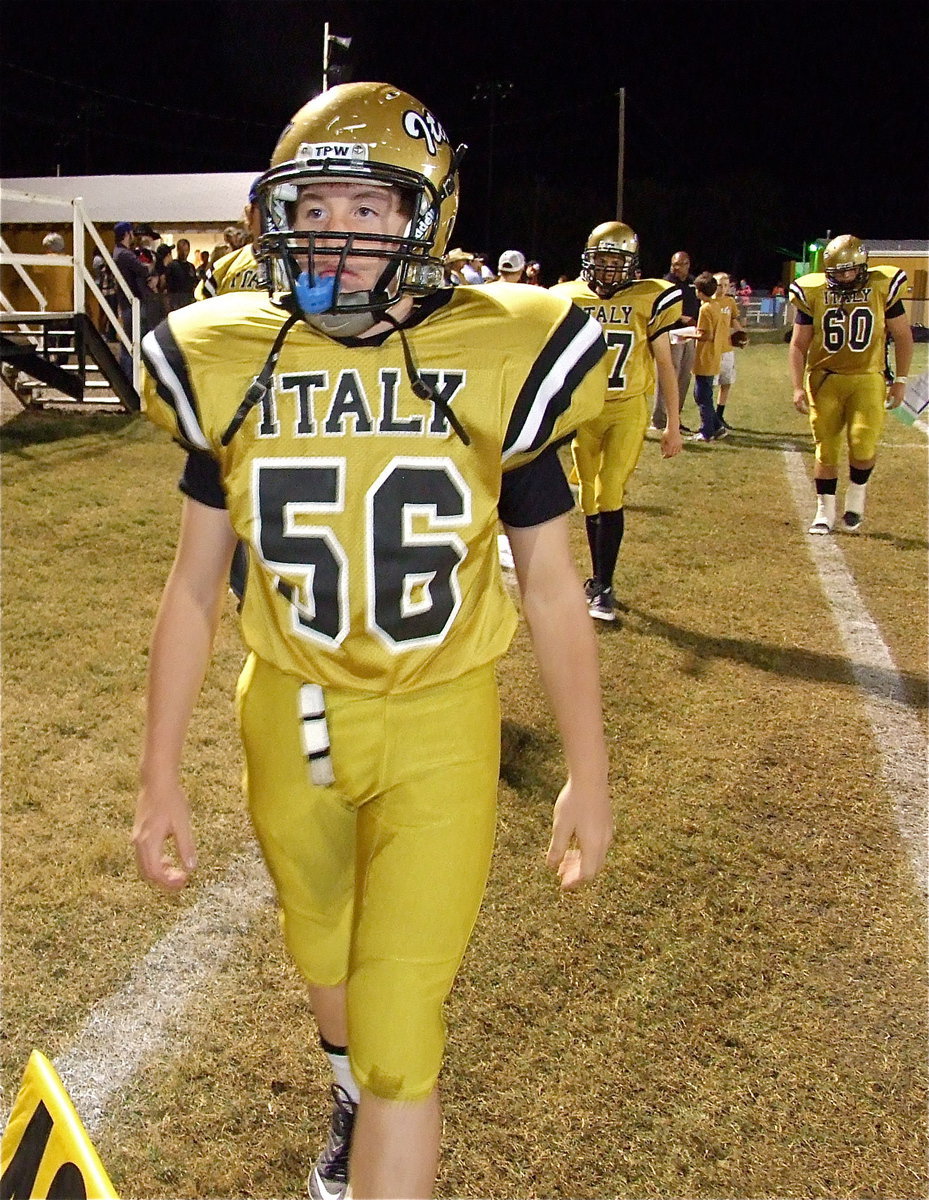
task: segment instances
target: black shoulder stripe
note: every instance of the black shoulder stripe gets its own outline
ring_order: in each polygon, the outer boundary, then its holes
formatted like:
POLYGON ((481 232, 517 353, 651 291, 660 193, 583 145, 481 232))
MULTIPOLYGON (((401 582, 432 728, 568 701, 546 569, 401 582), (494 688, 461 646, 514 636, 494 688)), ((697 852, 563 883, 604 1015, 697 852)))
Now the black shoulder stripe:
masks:
POLYGON ((682 303, 683 299, 683 294, 680 288, 674 287, 661 292, 656 298, 652 308, 651 319, 653 320, 660 313, 677 303, 682 303))
POLYGON ((516 400, 503 443, 503 458, 539 447, 550 437, 557 418, 569 407, 572 395, 579 382, 607 351, 600 324, 571 302, 567 313, 537 358, 524 383, 516 400))
POLYGON ((179 431, 186 443, 195 448, 208 451, 212 448, 200 425, 196 400, 184 357, 171 332, 169 322, 165 320, 143 338, 141 347, 144 364, 155 381, 158 396, 176 413, 179 431))

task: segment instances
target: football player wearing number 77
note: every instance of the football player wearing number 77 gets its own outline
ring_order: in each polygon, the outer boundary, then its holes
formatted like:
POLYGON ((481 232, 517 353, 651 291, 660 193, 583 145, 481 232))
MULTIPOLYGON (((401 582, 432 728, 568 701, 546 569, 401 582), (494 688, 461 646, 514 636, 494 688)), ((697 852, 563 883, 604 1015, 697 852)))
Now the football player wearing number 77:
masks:
POLYGON ((823 272, 802 276, 790 285, 790 299, 797 310, 788 353, 794 407, 809 415, 815 446, 814 481, 818 506, 808 533, 826 535, 835 528, 838 467, 844 437, 848 447, 850 481, 844 497, 842 528, 854 532, 860 528, 865 508, 866 487, 875 463, 886 410, 902 403, 913 351, 912 331, 901 300, 908 279, 903 271, 889 266, 868 266, 868 251, 859 238, 845 234, 832 239, 823 250, 823 272), (885 373, 885 346, 888 335, 893 339, 896 376, 888 389, 885 373))
POLYGON ((330 1134, 307 1180, 312 1197, 428 1197, 434 1188, 441 1124, 437 1083, 444 1051, 443 1008, 477 916, 493 849, 500 738, 495 663, 508 646, 517 620, 496 560, 498 519, 510 538, 526 621, 563 743, 569 776, 556 801, 547 862, 567 890, 591 880, 603 865, 613 832, 596 647, 570 546, 566 518, 573 504, 556 448, 602 407, 608 361, 600 326, 565 299, 532 290, 444 287, 443 261, 457 210, 459 150, 420 101, 386 84, 357 83, 332 88, 303 107, 284 131, 257 191, 269 293, 233 292, 175 312, 145 340, 145 409, 187 452, 179 545, 157 617, 150 655, 146 730, 133 838, 141 876, 169 892, 183 887, 197 864, 192 820, 180 779, 181 751, 223 603, 228 566, 238 538, 248 553, 239 624, 249 653, 237 694, 251 818, 277 890, 287 947, 309 986, 309 1001, 334 1077, 330 1134))

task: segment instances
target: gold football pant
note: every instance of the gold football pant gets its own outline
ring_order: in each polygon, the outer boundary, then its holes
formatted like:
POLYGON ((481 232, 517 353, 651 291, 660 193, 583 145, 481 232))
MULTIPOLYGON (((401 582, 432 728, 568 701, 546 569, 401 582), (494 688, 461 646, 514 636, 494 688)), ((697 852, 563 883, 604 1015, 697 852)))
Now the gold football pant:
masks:
POLYGON ((874 373, 846 375, 816 371, 811 374, 808 381, 810 400, 810 423, 816 446, 816 460, 826 466, 838 466, 844 434, 847 441, 849 457, 856 461, 869 461, 875 457, 885 418, 886 383, 882 376, 874 373))
POLYGON ((327 689, 326 702, 335 785, 313 786, 301 744, 299 696, 301 682, 250 655, 237 688, 239 716, 246 757, 247 794, 253 823, 278 893, 286 944, 303 976, 314 985, 333 986, 346 980, 350 1062, 358 1083, 384 1099, 417 1100, 429 1094, 438 1079, 446 1039, 442 1010, 476 921, 492 857, 500 748, 500 715, 493 665, 478 668, 452 682, 407 693, 382 695, 327 689))
POLYGON ((608 401, 600 416, 580 426, 572 443, 572 455, 580 487, 579 502, 586 517, 623 508, 625 487, 637 464, 643 448, 650 412, 650 400, 645 394, 620 400, 608 401))

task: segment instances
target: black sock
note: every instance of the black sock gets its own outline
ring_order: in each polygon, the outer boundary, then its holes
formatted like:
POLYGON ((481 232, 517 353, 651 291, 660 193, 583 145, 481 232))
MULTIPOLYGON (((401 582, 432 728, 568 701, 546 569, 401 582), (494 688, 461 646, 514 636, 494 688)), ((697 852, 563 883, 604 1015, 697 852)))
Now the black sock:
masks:
POLYGON ((598 569, 596 577, 604 588, 611 588, 616 565, 624 532, 624 509, 600 513, 600 518, 597 543, 597 561, 598 569))
POLYGON ((599 578, 598 573, 597 540, 597 533, 599 522, 599 514, 590 515, 585 517, 585 526, 591 560, 591 577, 595 579, 599 578))
POLYGON ((722 421, 724 417, 725 404, 717 404, 716 409, 716 414, 718 418, 722 421))
POLYGON ((866 484, 874 468, 862 468, 850 467, 849 474, 851 483, 861 485, 866 484))
POLYGON ((837 479, 815 479, 815 488, 817 495, 835 495, 837 490, 837 479))

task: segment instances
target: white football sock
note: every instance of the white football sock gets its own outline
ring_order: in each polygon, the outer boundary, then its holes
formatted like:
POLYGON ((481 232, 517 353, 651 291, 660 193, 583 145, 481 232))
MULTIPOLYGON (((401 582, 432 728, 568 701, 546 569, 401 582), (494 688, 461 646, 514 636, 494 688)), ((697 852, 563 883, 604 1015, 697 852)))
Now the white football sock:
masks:
POLYGON ((360 1100, 360 1089, 353 1075, 347 1054, 337 1054, 326 1051, 326 1055, 331 1064, 336 1084, 342 1088, 356 1105, 360 1100))
POLYGON ((819 494, 817 497, 817 508, 813 523, 814 524, 825 522, 831 530, 835 526, 836 512, 836 496, 828 494, 819 494))
POLYGON ((858 484, 850 482, 847 487, 845 494, 844 507, 844 511, 850 511, 862 516, 864 510, 867 484, 858 484))

